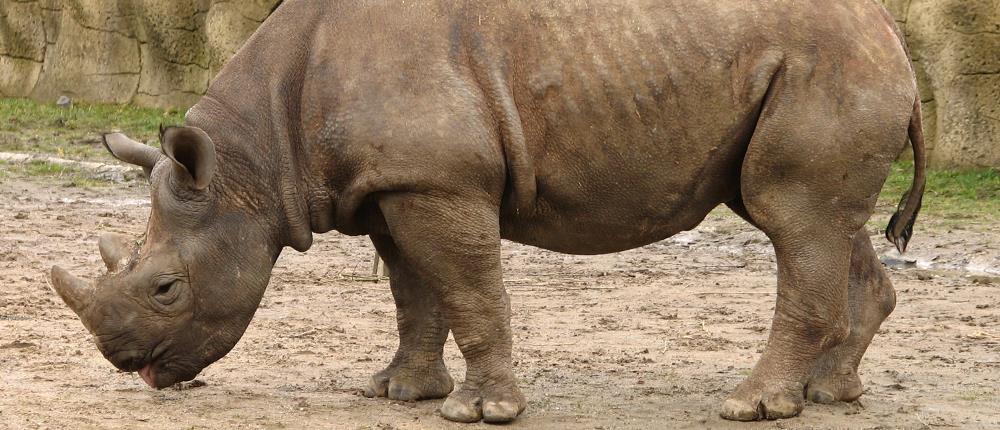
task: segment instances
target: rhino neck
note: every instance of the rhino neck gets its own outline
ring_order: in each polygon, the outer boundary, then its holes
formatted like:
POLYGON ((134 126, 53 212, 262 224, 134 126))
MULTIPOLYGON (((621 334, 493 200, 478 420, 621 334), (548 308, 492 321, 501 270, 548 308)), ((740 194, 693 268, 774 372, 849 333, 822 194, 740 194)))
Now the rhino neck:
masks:
POLYGON ((234 136, 216 147, 224 152, 231 152, 248 165, 239 165, 247 188, 241 196, 252 196, 268 203, 267 211, 261 214, 274 231, 277 244, 305 252, 312 244, 312 229, 309 203, 306 198, 310 193, 312 175, 301 137, 301 97, 309 51, 303 48, 313 36, 321 14, 295 13, 298 9, 282 7, 269 18, 226 65, 212 83, 206 95, 192 110, 221 129, 225 129, 234 136))
POLYGON ((246 93, 239 94, 240 101, 227 99, 226 95, 211 92, 190 109, 185 119, 188 125, 196 126, 206 131, 215 143, 220 168, 215 181, 216 185, 225 189, 220 198, 233 199, 236 206, 244 206, 272 235, 271 239, 279 249, 286 246, 305 252, 312 244, 312 234, 309 219, 309 206, 305 198, 306 167, 299 156, 301 150, 294 135, 295 131, 288 128, 287 112, 271 112, 265 102, 246 102, 246 93), (255 106, 264 110, 251 112, 246 106, 255 106))

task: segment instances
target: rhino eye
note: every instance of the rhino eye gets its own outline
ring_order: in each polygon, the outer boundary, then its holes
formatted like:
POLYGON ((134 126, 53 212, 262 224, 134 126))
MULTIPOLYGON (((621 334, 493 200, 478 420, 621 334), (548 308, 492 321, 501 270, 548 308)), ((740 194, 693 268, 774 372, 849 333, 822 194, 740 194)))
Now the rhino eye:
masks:
POLYGON ((179 288, 177 288, 178 280, 174 280, 162 283, 158 286, 153 296, 156 301, 163 305, 170 305, 179 297, 179 288))

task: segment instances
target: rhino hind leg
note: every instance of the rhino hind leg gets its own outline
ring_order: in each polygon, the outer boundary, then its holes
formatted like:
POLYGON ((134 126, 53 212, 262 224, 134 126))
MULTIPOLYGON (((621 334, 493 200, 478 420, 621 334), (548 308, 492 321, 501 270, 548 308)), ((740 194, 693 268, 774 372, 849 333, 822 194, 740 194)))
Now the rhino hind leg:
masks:
MULTIPOLYGON (((527 403, 517 386, 512 367, 512 342, 510 324, 510 303, 501 278, 500 239, 498 202, 492 202, 482 196, 433 195, 396 193, 384 195, 378 203, 389 231, 402 259, 410 263, 413 271, 426 281, 434 295, 438 297, 441 313, 467 363, 466 377, 460 388, 450 394, 440 408, 441 414, 449 420, 460 422, 484 421, 498 423, 513 421, 525 408, 527 403)), ((390 267, 391 277, 397 276, 390 267)))
POLYGON ((828 351, 818 360, 807 387, 807 398, 817 403, 830 403, 838 401, 854 401, 862 395, 863 387, 857 372, 861 359, 882 323, 894 309, 896 301, 895 291, 874 251, 867 231, 863 228, 854 236, 851 260, 851 269, 849 281, 849 297, 850 331, 846 340, 828 351))
MULTIPOLYGON (((789 62, 774 79, 747 150, 740 176, 741 204, 735 206, 772 240, 777 260, 777 300, 767 346, 749 377, 740 384, 723 404, 720 413, 723 418, 742 421, 789 418, 798 415, 804 407, 806 390, 820 357, 849 338, 851 327, 849 284, 855 235, 873 213, 878 193, 906 137, 909 107, 902 98, 886 98, 882 105, 863 111, 853 108, 855 98, 862 98, 879 87, 858 89, 859 93, 843 93, 841 98, 831 99, 820 85, 805 85, 813 69, 789 62)), ((834 351, 834 357, 848 355, 834 351)))
MULTIPOLYGON (((850 325, 850 331, 846 340, 828 350, 818 359, 806 388, 806 398, 816 403, 850 402, 858 399, 863 393, 863 385, 857 371, 863 356, 882 323, 894 310, 896 302, 896 293, 875 252, 866 229, 861 229, 854 237, 848 286, 850 325)), ((737 199, 726 204, 736 213, 754 225, 741 200, 737 199)))
POLYGON ((399 346, 391 363, 383 370, 373 375, 364 393, 366 397, 386 397, 392 400, 409 401, 443 398, 453 391, 454 383, 443 360, 443 350, 449 331, 440 310, 438 299, 406 262, 401 258, 391 238, 384 236, 373 236, 372 241, 389 268, 390 286, 397 309, 397 323, 399 335, 399 346))
POLYGON ((720 414, 723 418, 741 421, 788 418, 798 415, 804 407, 804 389, 815 362, 826 350, 839 343, 847 336, 848 325, 847 310, 847 276, 851 241, 838 238, 836 234, 823 234, 819 231, 812 231, 810 240, 788 237, 772 237, 778 261, 778 298, 769 339, 764 352, 748 378, 742 382, 723 404, 720 414))

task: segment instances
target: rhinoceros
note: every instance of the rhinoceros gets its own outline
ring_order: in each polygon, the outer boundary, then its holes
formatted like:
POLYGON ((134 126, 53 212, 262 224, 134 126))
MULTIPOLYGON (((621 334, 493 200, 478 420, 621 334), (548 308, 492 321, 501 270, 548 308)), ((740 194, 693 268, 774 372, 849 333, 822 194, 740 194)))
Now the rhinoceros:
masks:
POLYGON ((184 125, 163 128, 158 150, 117 133, 104 136, 107 149, 116 157, 148 171, 153 205, 142 237, 103 236, 98 245, 109 272, 93 284, 53 267, 53 286, 91 333, 104 356, 123 371, 138 371, 147 384, 158 389, 192 378, 235 346, 253 317, 282 248, 309 249, 314 234, 335 230, 348 235, 368 235, 387 264, 398 316, 399 348, 387 367, 373 376, 364 394, 408 401, 447 397, 439 411, 449 421, 513 421, 527 406, 512 370, 510 303, 501 279, 501 238, 569 254, 611 253, 651 244, 698 225, 712 209, 723 204, 770 237, 777 257, 777 301, 767 346, 753 371, 720 405, 722 418, 747 421, 799 415, 807 398, 817 402, 853 401, 863 393, 856 367, 878 328, 895 306, 895 292, 880 265, 865 228, 891 166, 910 141, 915 162, 913 184, 887 228, 886 237, 905 251, 925 185, 925 155, 917 86, 905 46, 889 13, 876 1, 627 0, 331 2, 288 0, 277 8, 214 80, 205 96, 187 112, 184 125), (457 391, 441 356, 450 331, 468 364, 465 379, 457 391))

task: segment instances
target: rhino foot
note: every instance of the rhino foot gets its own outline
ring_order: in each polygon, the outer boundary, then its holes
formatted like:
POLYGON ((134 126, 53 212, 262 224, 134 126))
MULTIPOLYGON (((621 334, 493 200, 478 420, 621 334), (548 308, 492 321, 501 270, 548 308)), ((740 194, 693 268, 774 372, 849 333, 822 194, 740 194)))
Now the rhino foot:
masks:
POLYGON ((416 367, 400 365, 391 365, 387 368, 373 375, 364 393, 365 397, 385 397, 392 400, 407 401, 412 401, 443 398, 453 391, 454 383, 443 362, 443 360, 437 363, 420 367, 416 367))
POLYGON ((502 388, 497 387, 489 388, 474 388, 463 385, 462 389, 451 394, 440 408, 441 415, 451 421, 467 423, 477 422, 481 420, 487 423, 507 423, 513 421, 526 407, 526 400, 517 388, 513 386, 502 388))
POLYGON ((858 399, 863 393, 863 385, 856 371, 852 369, 838 372, 814 373, 806 389, 806 397, 812 402, 824 404, 834 403, 839 401, 846 402, 850 402, 858 399))
POLYGON ((742 386, 723 403, 720 413, 721 417, 728 420, 741 421, 774 420, 795 417, 804 409, 804 400, 800 384, 798 390, 766 386, 755 389, 742 386))

